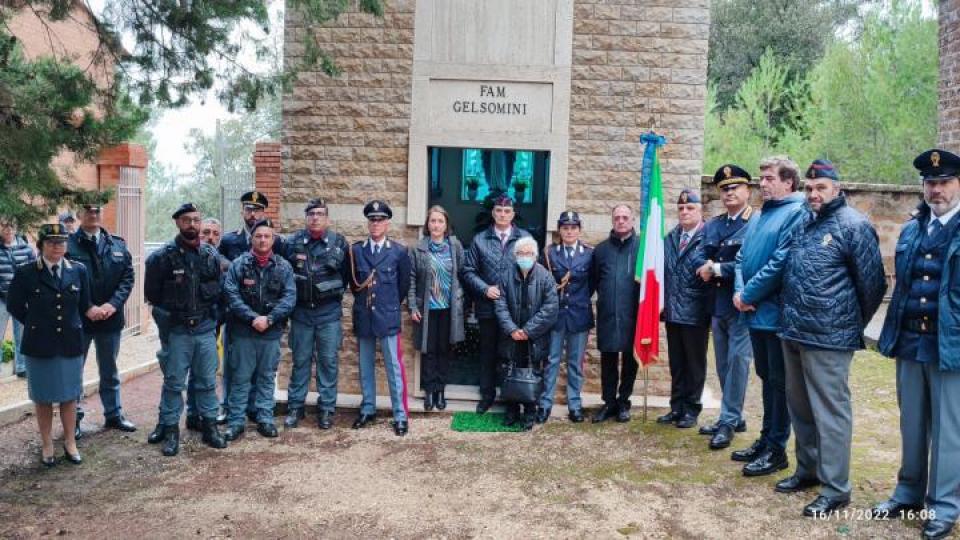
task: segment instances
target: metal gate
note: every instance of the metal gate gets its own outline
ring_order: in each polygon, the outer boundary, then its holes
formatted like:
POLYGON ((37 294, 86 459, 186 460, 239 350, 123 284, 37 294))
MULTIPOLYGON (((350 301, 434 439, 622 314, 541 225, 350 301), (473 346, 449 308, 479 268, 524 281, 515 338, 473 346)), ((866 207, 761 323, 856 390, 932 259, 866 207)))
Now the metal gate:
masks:
POLYGON ((124 336, 139 334, 141 332, 142 316, 144 263, 144 228, 142 223, 143 179, 146 169, 130 167, 120 167, 120 177, 117 196, 117 220, 118 234, 124 238, 132 257, 135 274, 134 288, 124 306, 125 327, 123 331, 124 336))

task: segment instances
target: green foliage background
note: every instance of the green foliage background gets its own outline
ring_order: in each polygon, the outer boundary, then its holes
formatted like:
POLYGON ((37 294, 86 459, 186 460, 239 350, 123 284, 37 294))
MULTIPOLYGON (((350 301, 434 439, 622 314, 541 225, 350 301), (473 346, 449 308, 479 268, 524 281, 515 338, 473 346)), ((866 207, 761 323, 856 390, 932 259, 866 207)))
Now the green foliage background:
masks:
MULTIPOLYGON (((939 59, 937 19, 924 15, 919 0, 894 0, 877 5, 868 5, 845 32, 824 27, 831 38, 818 60, 806 71, 797 68, 796 57, 768 47, 731 98, 725 98, 723 81, 711 79, 707 105, 704 171, 709 175, 726 162, 736 162, 752 172, 763 155, 787 154, 803 165, 820 156, 833 160, 845 180, 878 183, 912 182, 917 177, 911 161, 918 153, 937 144, 937 132, 939 59)), ((741 0, 716 0, 720 4, 741 3, 741 0)))

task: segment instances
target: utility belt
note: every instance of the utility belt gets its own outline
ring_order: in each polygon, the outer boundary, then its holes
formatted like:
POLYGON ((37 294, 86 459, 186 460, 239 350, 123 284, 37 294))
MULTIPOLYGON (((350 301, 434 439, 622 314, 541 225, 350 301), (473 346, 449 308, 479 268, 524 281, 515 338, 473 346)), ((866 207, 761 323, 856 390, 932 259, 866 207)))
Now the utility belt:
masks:
POLYGON ((171 326, 181 325, 190 328, 194 328, 198 326, 203 322, 207 320, 215 321, 216 317, 212 307, 204 310, 196 312, 180 312, 174 311, 170 313, 170 322, 171 326))
POLYGON ((937 334, 938 330, 938 321, 935 319, 931 320, 917 319, 908 319, 903 321, 902 328, 909 331, 922 334, 937 334))

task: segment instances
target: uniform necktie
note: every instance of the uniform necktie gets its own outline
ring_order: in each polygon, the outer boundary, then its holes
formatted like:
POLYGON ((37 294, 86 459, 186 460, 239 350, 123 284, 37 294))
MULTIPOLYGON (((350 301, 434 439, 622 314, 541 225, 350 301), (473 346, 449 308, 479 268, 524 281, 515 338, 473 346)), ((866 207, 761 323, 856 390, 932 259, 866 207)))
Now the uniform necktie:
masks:
POLYGON ((679 247, 681 251, 686 247, 689 242, 689 234, 685 232, 684 232, 681 237, 680 243, 679 247))
POLYGON ((932 238, 937 236, 942 228, 942 222, 938 219, 934 219, 931 223, 928 228, 928 235, 932 238))
POLYGON ((381 246, 379 244, 375 244, 374 247, 374 253, 375 255, 379 255, 381 246))
POLYGON ((506 245, 508 236, 506 232, 501 232, 499 236, 500 236, 501 247, 503 247, 506 245))
POLYGON ((56 264, 51 267, 51 269, 53 276, 58 283, 60 280, 59 266, 60 265, 56 264))
POLYGON ((569 246, 568 246, 564 249, 566 249, 566 254, 568 259, 572 259, 573 257, 573 252, 574 248, 569 246))

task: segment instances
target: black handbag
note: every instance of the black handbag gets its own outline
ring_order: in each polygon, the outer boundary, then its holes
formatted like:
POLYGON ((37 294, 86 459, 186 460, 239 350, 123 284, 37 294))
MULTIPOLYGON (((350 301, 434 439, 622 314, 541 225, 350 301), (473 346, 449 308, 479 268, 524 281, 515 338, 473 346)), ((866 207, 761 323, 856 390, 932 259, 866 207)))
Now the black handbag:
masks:
POLYGON ((500 388, 500 399, 506 402, 527 403, 538 402, 543 390, 543 382, 542 377, 533 366, 533 363, 528 355, 527 367, 518 367, 513 359, 504 367, 503 379, 500 388))

